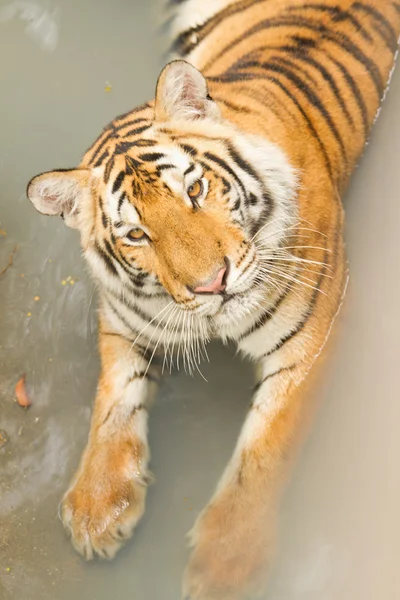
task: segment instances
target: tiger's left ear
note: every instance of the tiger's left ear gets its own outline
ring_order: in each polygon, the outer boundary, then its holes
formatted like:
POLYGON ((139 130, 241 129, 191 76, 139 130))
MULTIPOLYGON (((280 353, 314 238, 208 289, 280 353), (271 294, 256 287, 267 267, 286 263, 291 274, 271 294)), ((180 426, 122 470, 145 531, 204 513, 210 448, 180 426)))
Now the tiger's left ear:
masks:
POLYGON ((216 103, 209 97, 206 79, 199 70, 189 63, 183 60, 177 60, 169 63, 163 70, 158 80, 156 91, 155 116, 157 121, 165 121, 171 119, 179 119, 196 120, 208 117, 217 120, 220 118, 220 112, 216 103))
POLYGON ((86 169, 66 169, 64 170, 57 170, 43 173, 33 178, 29 183, 27 189, 27 195, 29 199, 40 213, 53 216, 57 215, 61 215, 68 226, 72 228, 78 228, 78 216, 82 200, 84 196, 90 193, 90 172, 86 169))

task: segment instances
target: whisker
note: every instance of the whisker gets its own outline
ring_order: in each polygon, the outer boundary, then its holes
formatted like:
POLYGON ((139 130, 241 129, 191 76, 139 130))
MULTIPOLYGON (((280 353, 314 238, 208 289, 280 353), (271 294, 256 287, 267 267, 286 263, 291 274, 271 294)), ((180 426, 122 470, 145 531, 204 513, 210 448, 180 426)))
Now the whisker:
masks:
MULTIPOLYGON (((174 308, 172 305, 172 307, 170 306, 170 310, 162 316, 160 320, 154 330, 149 340, 145 350, 144 354, 147 354, 147 352, 152 341, 163 320, 166 315, 170 314, 171 310, 172 312, 174 308)), ((154 356, 154 352, 153 351, 152 357, 154 356)), ((161 332, 162 335, 163 331, 163 329, 161 332)), ((173 303, 171 301, 170 305, 173 303)), ((146 372, 147 374, 147 369, 146 372)))
MULTIPOLYGON (((146 376, 151 364, 159 344, 163 334, 166 329, 167 325, 168 325, 169 319, 168 319, 167 323, 164 326, 159 335, 153 351, 142 379, 144 379, 146 376)), ((174 311, 174 306, 169 314, 169 318, 174 311)))
MULTIPOLYGON (((168 340, 169 341, 165 340, 164 345, 164 358, 162 368, 162 373, 164 373, 164 369, 168 354, 169 344, 170 338, 171 340, 172 331, 172 327, 170 331, 170 337, 169 335, 168 340)), ((177 305, 176 304, 173 310, 170 314, 167 322, 165 326, 164 330, 168 330, 167 329, 171 320, 175 318, 176 314, 179 310, 179 306, 177 305)))
POLYGON ((262 267, 261 271, 268 275, 269 275, 273 274, 283 278, 284 279, 288 280, 308 288, 318 291, 324 295, 328 295, 325 292, 316 286, 316 282, 312 282, 315 284, 311 285, 299 279, 289 275, 289 274, 280 271, 274 270, 270 270, 262 267))
POLYGON ((147 328, 165 311, 173 304, 173 301, 171 301, 156 314, 146 325, 140 332, 133 341, 132 345, 129 352, 130 353, 133 348, 135 344, 147 328))
POLYGON ((332 270, 329 264, 323 262, 304 259, 293 257, 294 258, 289 258, 277 256, 273 256, 266 254, 260 254, 259 258, 266 262, 276 262, 291 263, 301 265, 304 269, 309 270, 313 272, 319 272, 311 268, 316 267, 314 268, 321 267, 325 268, 330 271, 332 270))
MULTIPOLYGON (((276 257, 262 256, 262 260, 261 264, 279 263, 270 265, 271 266, 281 266, 283 270, 287 266, 278 264, 282 262, 287 262, 291 263, 296 264, 301 267, 304 272, 311 274, 320 274, 325 277, 332 279, 333 277, 331 274, 322 272, 321 269, 311 268, 316 266, 315 262, 311 260, 311 267, 307 265, 308 261, 304 264, 301 260, 298 261, 289 259, 276 257)), ((321 263, 316 264, 323 268, 327 268, 331 271, 328 265, 321 263)))

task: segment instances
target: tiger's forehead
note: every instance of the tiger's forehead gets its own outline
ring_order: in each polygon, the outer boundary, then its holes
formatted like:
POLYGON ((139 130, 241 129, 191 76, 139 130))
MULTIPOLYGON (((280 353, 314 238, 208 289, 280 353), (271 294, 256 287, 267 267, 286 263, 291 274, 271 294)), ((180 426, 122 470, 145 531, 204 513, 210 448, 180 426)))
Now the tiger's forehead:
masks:
POLYGON ((83 166, 89 166, 93 168, 98 168, 113 159, 113 157, 129 153, 133 157, 137 156, 139 153, 149 151, 160 144, 166 146, 174 144, 171 137, 161 130, 156 127, 154 119, 154 111, 151 104, 147 104, 142 107, 120 116, 115 119, 105 127, 100 135, 86 152, 82 162, 83 166))
POLYGON ((146 213, 146 207, 162 200, 175 198, 182 199, 184 195, 185 182, 203 174, 203 168, 195 162, 194 154, 188 146, 179 144, 176 140, 171 139, 168 133, 158 131, 152 122, 148 122, 146 129, 146 138, 140 137, 144 132, 126 133, 126 126, 122 134, 110 137, 100 152, 97 147, 90 161, 99 183, 98 190, 101 201, 115 223, 126 222, 133 224, 142 224, 143 209, 146 213), (105 158, 101 161, 95 157, 96 152, 105 158))

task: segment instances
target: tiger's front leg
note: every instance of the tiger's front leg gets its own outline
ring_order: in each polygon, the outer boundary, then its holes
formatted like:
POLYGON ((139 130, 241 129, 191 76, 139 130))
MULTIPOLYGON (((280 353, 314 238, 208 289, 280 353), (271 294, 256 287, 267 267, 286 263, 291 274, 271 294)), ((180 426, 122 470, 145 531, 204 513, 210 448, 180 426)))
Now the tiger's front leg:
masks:
POLYGON ((275 515, 287 445, 292 437, 299 408, 301 390, 294 381, 302 377, 302 366, 292 368, 292 363, 274 367, 274 371, 266 375, 255 394, 251 408, 243 428, 234 454, 221 480, 214 496, 199 518, 191 534, 191 541, 194 548, 184 581, 184 600, 240 600, 258 598, 265 589, 274 543, 275 515))
POLYGON ((64 525, 71 534, 73 544, 79 553, 91 560, 95 554, 105 558, 112 558, 125 540, 129 538, 143 513, 149 475, 148 471, 149 451, 147 440, 147 405, 150 387, 154 386, 154 378, 147 373, 148 364, 128 340, 108 328, 99 334, 99 340, 102 368, 92 420, 89 440, 77 472, 61 503, 61 517, 64 525))

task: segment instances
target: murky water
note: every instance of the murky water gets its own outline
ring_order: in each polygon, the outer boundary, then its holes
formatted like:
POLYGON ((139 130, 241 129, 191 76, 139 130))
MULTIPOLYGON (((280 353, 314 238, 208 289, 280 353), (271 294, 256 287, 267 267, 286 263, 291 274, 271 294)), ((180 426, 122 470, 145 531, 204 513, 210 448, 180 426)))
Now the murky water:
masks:
MULTIPOLYGON (((112 563, 85 564, 73 551, 57 518, 57 507, 86 440, 97 374, 95 298, 80 255, 77 235, 58 220, 39 216, 23 195, 30 176, 48 168, 72 166, 110 118, 151 97, 161 62, 162 45, 153 28, 159 17, 158 3, 138 0, 76 0, 9 2, 0 1, 0 272, 16 246, 13 265, 0 279, 0 429, 6 430, 11 440, 0 452, 0 599, 14 600, 84 600, 179 599, 180 579, 187 555, 184 535, 209 497, 231 451, 249 400, 252 371, 228 350, 215 346, 205 372, 209 383, 177 374, 166 381, 151 419, 152 468, 158 481, 150 490, 146 515, 134 538, 112 563), (14 383, 26 371, 34 404, 27 412, 13 402, 14 383)), ((369 147, 345 200, 347 211, 347 240, 352 278, 334 354, 320 386, 321 410, 284 499, 281 545, 268 596, 270 600, 371 600, 400 598, 399 562, 400 502, 400 402, 398 382, 400 347, 400 286, 398 277, 400 205, 400 74, 397 70, 369 147)))

